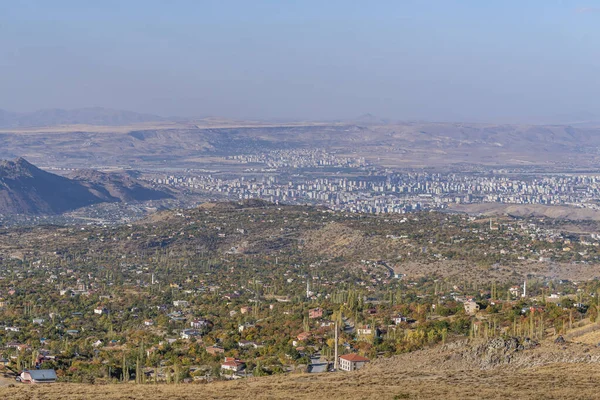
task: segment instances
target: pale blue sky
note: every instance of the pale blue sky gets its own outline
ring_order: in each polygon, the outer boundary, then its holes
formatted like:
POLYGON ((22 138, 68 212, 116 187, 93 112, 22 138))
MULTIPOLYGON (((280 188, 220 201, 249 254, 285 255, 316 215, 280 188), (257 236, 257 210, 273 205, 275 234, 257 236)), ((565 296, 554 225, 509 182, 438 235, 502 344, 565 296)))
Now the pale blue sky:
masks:
POLYGON ((70 108, 98 106, 169 115, 192 116, 216 115, 239 118, 346 119, 366 113, 396 119, 495 121, 529 117, 550 117, 590 112, 600 115, 600 0, 574 1, 544 0, 382 0, 378 1, 324 0, 315 1, 269 0, 162 1, 142 0, 97 1, 87 0, 18 1, 0 0, 0 108, 15 111, 28 111, 43 108, 70 108))

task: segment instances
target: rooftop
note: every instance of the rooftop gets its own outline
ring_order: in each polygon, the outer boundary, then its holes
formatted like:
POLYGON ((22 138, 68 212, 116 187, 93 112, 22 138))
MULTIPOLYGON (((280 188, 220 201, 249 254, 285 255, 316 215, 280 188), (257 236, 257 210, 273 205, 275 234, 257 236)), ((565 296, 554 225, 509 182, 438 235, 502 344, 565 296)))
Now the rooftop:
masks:
POLYGON ((367 362, 371 361, 367 358, 366 358, 354 353, 350 354, 348 354, 340 356, 340 359, 343 359, 352 362, 367 362))

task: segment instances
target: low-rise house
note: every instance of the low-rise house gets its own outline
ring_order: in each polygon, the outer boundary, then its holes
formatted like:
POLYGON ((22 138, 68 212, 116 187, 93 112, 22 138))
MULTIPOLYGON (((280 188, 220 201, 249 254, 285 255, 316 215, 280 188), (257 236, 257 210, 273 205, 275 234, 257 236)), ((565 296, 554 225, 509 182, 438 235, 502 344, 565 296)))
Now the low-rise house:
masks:
POLYGON ((28 383, 36 384, 43 383, 52 383, 56 382, 57 377, 56 372, 52 369, 40 369, 38 370, 25 370, 20 374, 20 378, 21 382, 28 383))
POLYGON ((183 313, 180 311, 175 311, 168 314, 167 315, 170 319, 179 318, 183 316, 183 313))
POLYGON ((238 342, 238 346, 241 348, 248 348, 252 347, 253 348, 257 348, 259 347, 257 343, 252 341, 241 340, 238 342))
POLYGON ((247 314, 251 312, 252 311, 252 307, 248 306, 244 306, 240 308, 240 309, 241 314, 247 314))
POLYGON ((196 319, 190 322, 190 326, 193 328, 197 329, 206 330, 211 329, 214 325, 210 320, 204 319, 200 318, 202 319, 196 319))
POLYGON ((464 302, 464 308, 466 313, 470 315, 476 314, 478 310, 479 312, 480 306, 473 300, 469 300, 464 302))
POLYGON ((189 302, 184 300, 177 300, 172 302, 175 307, 187 307, 189 304, 189 302))
POLYGON ((236 372, 238 372, 244 369, 246 365, 245 362, 242 361, 238 359, 231 357, 225 357, 224 361, 221 365, 221 369, 236 372))
POLYGON ((365 366, 370 360, 357 354, 353 353, 352 354, 348 354, 340 356, 338 362, 339 360, 339 369, 343 371, 350 371, 357 370, 365 366))
POLYGON ((297 339, 300 341, 305 341, 309 339, 312 335, 310 332, 303 332, 299 334, 298 333, 297 339))
POLYGON ((45 319, 41 318, 34 318, 32 321, 33 325, 34 324, 42 325, 45 321, 45 319))
POLYGON ((27 351, 31 350, 31 346, 27 344, 19 344, 17 348, 18 351, 27 351))
POLYGON ((251 323, 245 322, 247 323, 242 324, 238 326, 238 332, 241 333, 246 330, 251 328, 255 327, 255 325, 251 323))
POLYGON ((394 324, 398 325, 402 323, 412 323, 416 321, 414 319, 409 317, 403 316, 399 314, 399 315, 396 316, 392 318, 394 324))
POLYGON ((319 307, 311 309, 309 309, 309 318, 311 319, 322 318, 323 314, 323 309, 319 307))
POLYGON ((188 339, 200 337, 202 336, 202 333, 200 331, 193 329, 186 329, 182 331, 180 336, 181 336, 182 339, 188 339))
POLYGON ((153 326, 154 324, 155 323, 151 320, 145 320, 144 323, 145 326, 153 326))
POLYGON ((362 326, 361 326, 356 329, 357 335, 359 340, 371 340, 375 338, 379 338, 381 335, 381 330, 377 328, 373 328, 369 325, 364 325, 362 326))
POLYGON ((108 309, 107 309, 104 307, 98 307, 94 309, 94 313, 98 315, 108 314, 108 309))
POLYGON ((230 301, 236 299, 240 297, 240 295, 236 293, 232 293, 234 294, 227 294, 223 296, 223 298, 230 301))

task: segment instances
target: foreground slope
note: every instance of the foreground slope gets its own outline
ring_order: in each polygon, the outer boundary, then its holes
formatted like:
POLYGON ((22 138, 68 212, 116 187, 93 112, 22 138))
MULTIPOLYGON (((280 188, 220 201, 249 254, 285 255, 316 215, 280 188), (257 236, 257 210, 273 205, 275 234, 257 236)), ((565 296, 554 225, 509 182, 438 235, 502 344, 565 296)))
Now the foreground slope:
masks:
POLYGON ((463 342, 378 360, 362 370, 350 373, 308 374, 293 374, 196 385, 100 385, 58 384, 47 386, 32 386, 18 385, 0 388, 0 397, 14 399, 60 399, 67 400, 99 397, 107 400, 128 399, 195 399, 200 398, 223 399, 253 398, 262 399, 410 399, 539 399, 589 399, 598 397, 597 384, 600 374, 598 363, 600 352, 596 347, 572 343, 555 343, 549 341, 528 349, 515 351, 511 348, 508 340, 496 339, 486 343, 474 345, 463 342))

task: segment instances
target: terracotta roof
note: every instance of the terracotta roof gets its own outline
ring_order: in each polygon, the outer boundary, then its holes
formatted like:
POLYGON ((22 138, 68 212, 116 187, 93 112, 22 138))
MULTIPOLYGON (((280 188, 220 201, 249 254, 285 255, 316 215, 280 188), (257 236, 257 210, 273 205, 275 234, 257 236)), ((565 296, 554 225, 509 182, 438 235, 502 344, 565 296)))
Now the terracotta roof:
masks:
POLYGON ((222 363, 222 366, 237 367, 245 364, 244 362, 237 360, 233 361, 227 361, 222 363))
POLYGON ((367 358, 366 358, 354 353, 349 354, 340 356, 340 358, 351 362, 367 362, 371 361, 367 358))

